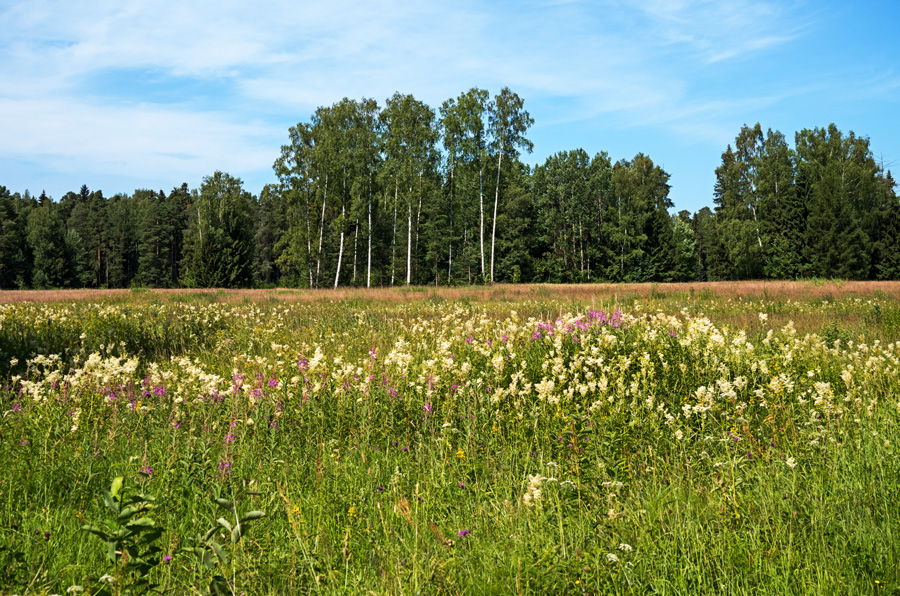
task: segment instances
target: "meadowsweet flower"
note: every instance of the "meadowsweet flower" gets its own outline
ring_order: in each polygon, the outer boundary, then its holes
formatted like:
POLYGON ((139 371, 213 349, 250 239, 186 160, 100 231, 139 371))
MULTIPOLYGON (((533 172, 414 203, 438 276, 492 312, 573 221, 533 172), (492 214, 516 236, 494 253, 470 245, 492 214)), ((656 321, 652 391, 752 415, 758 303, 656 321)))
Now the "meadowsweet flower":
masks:
POLYGON ((619 558, 613 553, 607 553, 606 558, 607 562, 612 563, 614 564, 619 562, 619 558))
POLYGON ((786 465, 790 468, 792 469, 796 467, 796 462, 794 458, 792 457, 788 457, 786 461, 786 465))
POLYGON ((626 543, 620 543, 618 547, 619 550, 625 552, 630 552, 634 549, 633 548, 632 546, 626 543))
POLYGON ((530 507, 538 503, 541 499, 541 486, 544 479, 541 475, 528 475, 528 485, 525 493, 522 498, 523 502, 526 506, 530 507))

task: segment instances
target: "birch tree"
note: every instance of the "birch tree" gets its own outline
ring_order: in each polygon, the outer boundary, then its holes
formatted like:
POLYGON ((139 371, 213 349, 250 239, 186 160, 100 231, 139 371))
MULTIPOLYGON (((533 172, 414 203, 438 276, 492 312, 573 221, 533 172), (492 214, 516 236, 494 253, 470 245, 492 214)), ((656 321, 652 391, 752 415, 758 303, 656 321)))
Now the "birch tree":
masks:
POLYGON ((437 137, 434 112, 429 106, 417 100, 411 95, 396 94, 386 101, 386 106, 382 113, 382 120, 384 127, 384 146, 385 160, 394 179, 395 205, 395 216, 401 191, 407 211, 407 247, 406 284, 412 284, 413 250, 413 206, 418 198, 417 216, 421 209, 422 179, 429 167, 433 167, 435 160, 435 144, 437 137))
POLYGON ((490 270, 490 282, 494 283, 494 265, 497 215, 500 191, 500 181, 504 153, 510 158, 518 157, 520 148, 531 153, 534 144, 524 136, 528 129, 534 122, 524 107, 524 101, 507 87, 504 87, 494 100, 489 107, 489 121, 492 138, 491 145, 497 155, 497 174, 492 224, 490 270))

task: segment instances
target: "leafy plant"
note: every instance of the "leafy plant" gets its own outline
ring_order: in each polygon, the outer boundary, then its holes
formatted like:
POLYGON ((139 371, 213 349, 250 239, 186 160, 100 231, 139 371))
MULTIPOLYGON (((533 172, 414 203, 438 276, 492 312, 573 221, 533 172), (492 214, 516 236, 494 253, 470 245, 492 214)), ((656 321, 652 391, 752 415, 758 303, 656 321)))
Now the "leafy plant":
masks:
POLYGON ((101 595, 112 594, 113 587, 120 594, 135 594, 151 592, 155 586, 150 581, 150 573, 160 562, 161 549, 156 544, 163 532, 154 519, 149 516, 154 507, 154 497, 143 493, 128 494, 123 477, 119 476, 113 480, 109 491, 102 491, 104 505, 114 517, 103 522, 103 527, 85 524, 81 529, 102 539, 106 544, 106 558, 113 566, 112 574, 103 576, 106 585, 96 594, 101 595))
POLYGON ((233 594, 234 576, 234 567, 229 565, 231 558, 222 543, 216 539, 218 535, 224 535, 225 539, 229 541, 232 547, 238 543, 252 522, 265 517, 265 513, 257 510, 252 510, 241 516, 234 502, 224 498, 215 498, 214 501, 218 507, 226 511, 233 518, 233 522, 223 517, 217 518, 211 528, 193 540, 193 546, 183 548, 183 551, 195 554, 202 565, 210 570, 218 569, 221 573, 214 576, 209 588, 210 595, 233 594), (229 568, 232 572, 231 586, 226 578, 229 568))

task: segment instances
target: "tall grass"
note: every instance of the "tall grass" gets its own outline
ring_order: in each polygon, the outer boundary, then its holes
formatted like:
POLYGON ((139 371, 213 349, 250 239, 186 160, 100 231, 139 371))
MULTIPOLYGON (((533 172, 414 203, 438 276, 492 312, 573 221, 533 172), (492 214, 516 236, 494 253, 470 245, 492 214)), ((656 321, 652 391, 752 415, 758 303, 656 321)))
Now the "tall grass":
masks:
POLYGON ((426 293, 414 303, 379 301, 292 303, 270 300, 223 304, 206 298, 148 302, 142 292, 124 304, 7 305, 0 308, 0 380, 0 591, 11 593, 140 593, 151 585, 163 593, 281 594, 285 593, 862 594, 899 592, 900 468, 895 455, 900 390, 897 328, 889 324, 899 307, 891 298, 840 297, 825 301, 672 295, 658 288, 644 296, 480 301, 426 293), (111 535, 139 518, 143 529, 127 530, 113 549, 86 525, 111 535), (140 495, 140 515, 121 516, 128 496, 140 495), (235 540, 234 527, 251 511, 265 514, 244 523, 235 540))

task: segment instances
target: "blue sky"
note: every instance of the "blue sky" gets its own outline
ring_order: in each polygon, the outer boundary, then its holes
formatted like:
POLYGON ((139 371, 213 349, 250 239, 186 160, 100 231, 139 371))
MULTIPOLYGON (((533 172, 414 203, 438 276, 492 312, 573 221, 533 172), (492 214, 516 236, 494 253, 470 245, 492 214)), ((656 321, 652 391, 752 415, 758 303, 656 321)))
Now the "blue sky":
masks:
POLYGON ((275 180, 271 168, 291 126, 344 97, 384 100, 396 91, 410 93, 434 107, 476 85, 494 94, 507 85, 522 97, 536 124, 529 132, 535 152, 522 158, 534 164, 561 150, 605 151, 616 161, 643 152, 669 172, 676 211, 711 205, 714 174, 722 152, 744 123, 780 130, 791 140, 796 130, 835 123, 842 131, 870 137, 875 158, 900 171, 900 2, 657 0, 430 2, 418 0, 256 1, 94 0, 90 2, 7 1, 0 3, 0 184, 14 191, 46 192, 55 198, 84 184, 110 195, 145 188, 168 191, 186 181, 193 188, 218 168, 241 178, 253 194, 275 180))

